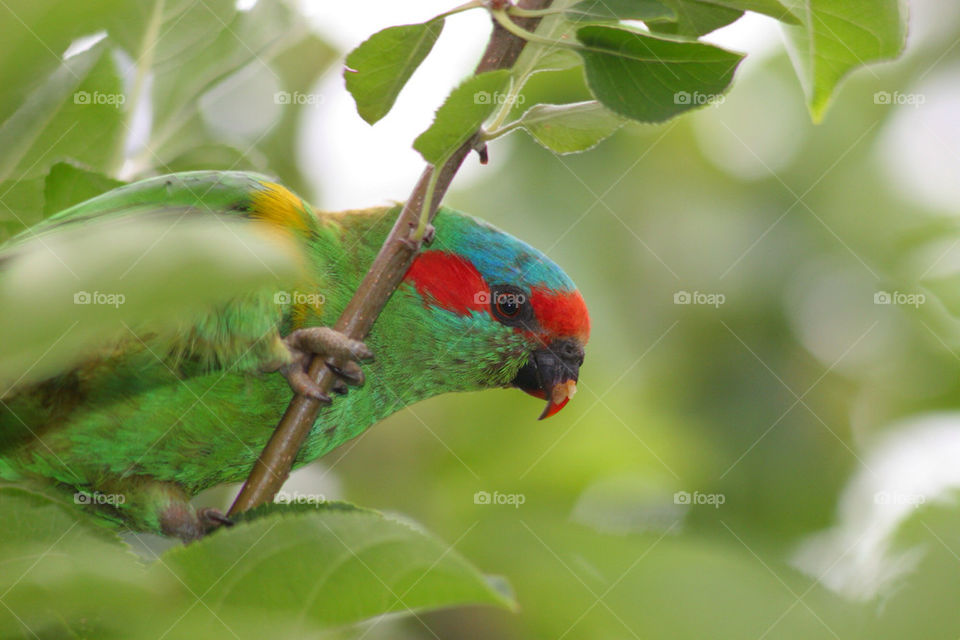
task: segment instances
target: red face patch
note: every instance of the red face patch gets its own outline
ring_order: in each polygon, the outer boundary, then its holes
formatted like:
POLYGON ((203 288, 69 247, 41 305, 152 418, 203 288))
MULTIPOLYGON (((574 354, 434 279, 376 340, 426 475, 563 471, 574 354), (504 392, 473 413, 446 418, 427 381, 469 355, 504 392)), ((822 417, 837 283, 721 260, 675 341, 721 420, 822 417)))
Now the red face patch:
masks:
POLYGON ((559 292, 536 288, 531 291, 531 302, 535 315, 543 333, 551 337, 575 337, 582 344, 586 344, 588 340, 590 331, 590 321, 585 303, 579 291, 565 292, 559 292))
MULTIPOLYGON (((405 275, 405 280, 411 283, 422 297, 433 305, 464 315, 474 311, 490 313, 490 288, 478 270, 465 258, 449 252, 434 250, 419 254, 405 275)), ((575 337, 584 345, 589 337, 590 321, 584 300, 578 291, 560 292, 544 289, 533 289, 530 294, 530 303, 540 329, 540 335, 548 341, 560 337, 575 337)))
POLYGON ((469 261, 455 254, 442 251, 426 251, 418 255, 405 275, 405 279, 413 284, 420 295, 437 306, 463 315, 473 311, 487 311, 489 306, 489 288, 482 276, 469 261))

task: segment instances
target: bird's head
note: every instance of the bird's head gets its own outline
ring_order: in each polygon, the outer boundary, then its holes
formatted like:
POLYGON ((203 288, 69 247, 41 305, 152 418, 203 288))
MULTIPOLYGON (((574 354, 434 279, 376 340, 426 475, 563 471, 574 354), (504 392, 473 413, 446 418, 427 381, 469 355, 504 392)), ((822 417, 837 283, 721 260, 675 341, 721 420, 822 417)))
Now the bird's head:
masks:
POLYGON ((449 209, 441 209, 434 220, 436 239, 416 259, 405 277, 409 292, 428 315, 428 330, 436 337, 437 352, 429 357, 445 375, 459 376, 467 382, 464 388, 512 386, 547 401, 540 419, 556 414, 574 394, 590 329, 589 316, 582 296, 562 269, 536 249, 484 222, 449 209))

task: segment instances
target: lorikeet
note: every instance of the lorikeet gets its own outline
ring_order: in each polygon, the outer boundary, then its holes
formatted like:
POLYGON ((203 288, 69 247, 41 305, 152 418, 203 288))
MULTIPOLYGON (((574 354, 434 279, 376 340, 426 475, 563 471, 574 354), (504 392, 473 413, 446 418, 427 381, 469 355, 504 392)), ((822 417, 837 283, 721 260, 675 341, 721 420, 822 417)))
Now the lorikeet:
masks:
POLYGON ((256 174, 237 172, 190 172, 153 178, 121 187, 61 212, 0 247, 0 268, 28 238, 109 216, 144 215, 173 207, 193 215, 240 216, 245 223, 284 237, 307 264, 306 281, 290 282, 284 290, 260 291, 195 311, 169 331, 120 337, 56 376, 11 392, 0 402, 0 479, 49 482, 66 490, 123 495, 122 503, 91 505, 99 514, 136 529, 193 539, 222 517, 215 510, 193 508, 189 498, 209 486, 244 480, 294 391, 319 397, 325 404, 296 462, 298 467, 319 457, 401 408, 439 393, 514 386, 548 401, 541 418, 557 413, 573 394, 590 328, 585 302, 569 277, 541 252, 478 219, 443 207, 435 217, 435 240, 417 258, 363 344, 329 329, 352 295, 395 220, 396 209, 383 208, 337 213, 317 212, 289 190, 256 174), (350 365, 337 368, 339 393, 350 383, 361 386, 331 401, 303 373, 310 355, 337 356, 350 365))

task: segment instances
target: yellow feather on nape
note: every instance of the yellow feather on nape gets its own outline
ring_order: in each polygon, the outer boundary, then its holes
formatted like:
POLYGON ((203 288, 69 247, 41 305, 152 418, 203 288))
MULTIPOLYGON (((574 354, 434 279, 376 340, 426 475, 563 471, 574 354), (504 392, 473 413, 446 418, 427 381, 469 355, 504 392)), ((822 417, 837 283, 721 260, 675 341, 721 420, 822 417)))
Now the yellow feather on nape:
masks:
MULTIPOLYGON (((279 228, 287 240, 293 239, 297 249, 301 248, 300 241, 294 239, 289 232, 307 232, 316 227, 317 222, 311 208, 305 202, 284 186, 276 183, 261 181, 260 186, 251 197, 251 216, 257 220, 268 223, 275 229, 279 228)), ((308 275, 300 284, 303 288, 285 292, 289 297, 292 324, 294 329, 302 327, 313 317, 318 317, 322 314, 324 297, 315 293, 316 287, 308 275)), ((310 273, 307 268, 304 273, 310 273)))
POLYGON ((305 296, 301 295, 300 298, 306 298, 308 301, 295 302, 291 307, 291 326, 294 331, 307 325, 308 320, 316 321, 322 314, 324 303, 322 296, 305 296))
POLYGON ((285 187, 279 184, 270 182, 260 182, 261 189, 255 190, 251 198, 251 213, 255 218, 277 225, 286 229, 307 232, 310 227, 308 221, 311 214, 308 206, 297 196, 285 187))
MULTIPOLYGON (((305 248, 305 240, 310 231, 318 228, 315 215, 309 205, 285 187, 279 184, 265 181, 257 181, 258 188, 253 189, 249 201, 249 215, 257 224, 258 232, 266 239, 276 243, 285 251, 299 259, 301 271, 300 278, 306 290, 313 291, 305 284, 310 281, 311 270, 305 248)), ((288 282, 284 288, 291 297, 298 293, 289 289, 293 282, 288 282)), ((296 312, 296 315, 306 317, 308 308, 296 312)))

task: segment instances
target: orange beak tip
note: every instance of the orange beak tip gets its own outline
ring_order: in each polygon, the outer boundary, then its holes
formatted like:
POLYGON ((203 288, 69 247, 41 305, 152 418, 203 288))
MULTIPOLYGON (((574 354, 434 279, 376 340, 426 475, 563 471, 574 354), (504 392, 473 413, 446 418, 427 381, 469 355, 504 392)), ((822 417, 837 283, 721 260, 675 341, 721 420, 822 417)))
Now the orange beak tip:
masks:
POLYGON ((538 420, 542 420, 551 417, 560 411, 568 402, 570 398, 565 398, 559 403, 554 403, 552 400, 548 402, 544 410, 539 417, 538 420))
MULTIPOLYGON (((538 419, 541 420, 553 416, 566 406, 569 401, 577 391, 576 385, 576 381, 571 379, 556 385, 550 390, 546 406, 538 419)), ((545 392, 544 397, 548 396, 545 392)))

